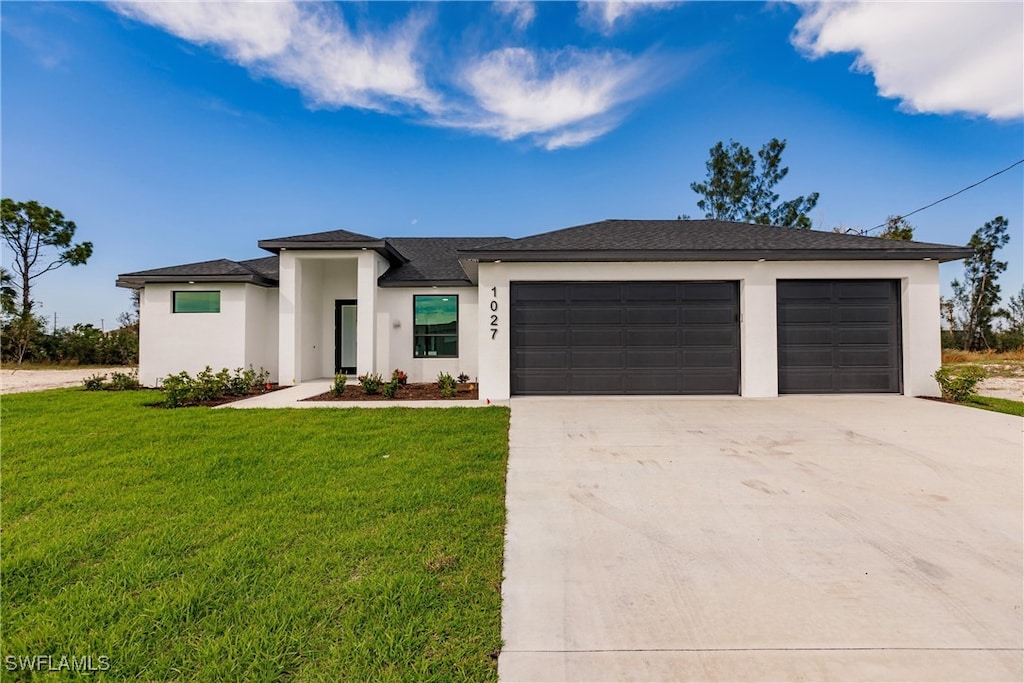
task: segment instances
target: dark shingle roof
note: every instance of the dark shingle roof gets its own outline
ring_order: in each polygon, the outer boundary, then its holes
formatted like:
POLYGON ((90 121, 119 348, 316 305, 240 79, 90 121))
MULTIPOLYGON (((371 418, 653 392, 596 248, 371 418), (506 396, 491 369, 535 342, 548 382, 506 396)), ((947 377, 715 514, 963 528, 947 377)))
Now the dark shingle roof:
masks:
POLYGON ((313 243, 338 243, 361 242, 378 242, 379 238, 341 229, 335 230, 269 239, 260 241, 261 246, 265 243, 302 243, 306 244, 313 243))
POLYGON ((964 258, 972 252, 967 248, 948 245, 890 240, 874 237, 711 220, 629 220, 613 219, 563 229, 463 251, 464 256, 487 260, 602 261, 625 260, 748 260, 762 258, 777 260, 894 259, 932 258, 943 261, 964 258))
POLYGON ((405 259, 387 240, 354 232, 339 229, 329 231, 263 240, 258 241, 258 246, 276 254, 285 249, 323 250, 328 249, 373 249, 393 264, 401 264, 405 259))
POLYGON ((430 284, 443 285, 470 284, 470 278, 458 260, 458 251, 495 243, 507 238, 478 238, 402 237, 400 238, 385 238, 409 261, 390 268, 378 281, 383 286, 402 286, 408 284, 430 284))
POLYGON ((147 283, 196 281, 201 282, 248 282, 264 286, 276 286, 278 282, 278 274, 277 257, 269 257, 238 262, 226 259, 220 259, 141 271, 119 275, 116 284, 122 287, 137 287, 147 283))

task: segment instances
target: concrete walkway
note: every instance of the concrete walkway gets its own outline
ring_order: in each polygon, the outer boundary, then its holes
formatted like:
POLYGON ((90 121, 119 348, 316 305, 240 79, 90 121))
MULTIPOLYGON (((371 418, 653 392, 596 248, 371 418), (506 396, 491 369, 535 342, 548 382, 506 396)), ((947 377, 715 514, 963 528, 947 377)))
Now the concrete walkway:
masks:
POLYGON ((1022 681, 1023 554, 1022 419, 909 397, 814 397, 768 399, 513 399, 507 493, 508 514, 499 677, 504 681, 1022 681))
MULTIPOLYGON (((419 408, 484 407, 488 405, 508 405, 508 401, 490 402, 483 400, 432 400, 412 401, 408 400, 388 401, 309 401, 303 400, 329 391, 332 383, 332 379, 319 379, 307 381, 292 387, 217 406, 218 409, 296 408, 381 408, 396 407, 419 408)), ((356 385, 352 384, 346 391, 362 391, 356 385)))

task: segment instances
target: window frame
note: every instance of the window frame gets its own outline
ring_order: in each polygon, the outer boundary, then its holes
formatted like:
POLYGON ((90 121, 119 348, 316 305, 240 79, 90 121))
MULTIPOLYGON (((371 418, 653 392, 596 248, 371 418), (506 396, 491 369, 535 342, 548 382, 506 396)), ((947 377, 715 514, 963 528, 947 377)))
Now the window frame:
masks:
POLYGON ((414 294, 412 301, 412 327, 413 359, 446 359, 459 358, 460 343, 459 316, 459 294, 414 294), (447 333, 418 333, 416 318, 418 298, 449 298, 454 299, 455 313, 455 328, 454 335, 447 333), (455 354, 435 355, 419 354, 417 340, 424 338, 454 337, 455 354))
POLYGON ((222 290, 172 290, 171 305, 171 314, 218 314, 221 312, 222 290), (217 294, 217 301, 216 310, 202 310, 198 311, 186 310, 178 310, 178 294, 217 294))

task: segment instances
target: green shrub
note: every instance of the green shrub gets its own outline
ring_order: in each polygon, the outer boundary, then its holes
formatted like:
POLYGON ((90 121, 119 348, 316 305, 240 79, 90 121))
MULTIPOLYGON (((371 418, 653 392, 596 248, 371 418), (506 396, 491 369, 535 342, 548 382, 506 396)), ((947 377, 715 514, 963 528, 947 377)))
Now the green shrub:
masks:
POLYGON ((457 386, 456 379, 449 374, 443 372, 438 375, 437 384, 443 397, 450 398, 456 395, 457 391, 457 386))
POLYGON ((368 395, 374 395, 378 393, 383 383, 382 376, 378 373, 368 373, 358 377, 358 380, 364 391, 368 395))
POLYGON ((391 381, 396 382, 403 386, 406 385, 408 377, 406 373, 400 369, 395 369, 392 374, 391 381))
POLYGON ((343 373, 335 374, 330 390, 331 393, 336 396, 340 396, 343 394, 347 381, 347 375, 343 373))
POLYGON ((975 365, 965 365, 956 367, 943 367, 936 371, 933 376, 939 384, 943 397, 956 402, 961 402, 967 399, 973 392, 977 384, 986 377, 986 372, 982 367, 975 365))
POLYGON ((136 390, 140 389, 140 384, 138 380, 137 371, 133 370, 131 373, 113 372, 111 378, 108 388, 112 390, 123 391, 136 390))
POLYGON ((107 375, 94 374, 83 379, 83 385, 86 391, 100 391, 106 388, 107 375))
POLYGON ((394 399, 401 385, 397 379, 393 379, 389 382, 385 383, 381 386, 381 393, 385 398, 394 399))
POLYGON ((197 405, 230 397, 244 396, 263 391, 270 374, 262 368, 257 372, 251 367, 247 370, 239 368, 232 372, 225 368, 215 373, 208 365, 193 378, 185 371, 163 378, 162 387, 165 393, 165 406, 169 408, 191 405, 197 405))
POLYGON ((458 375, 457 379, 458 383, 467 383, 470 379, 469 375, 463 372, 458 375))

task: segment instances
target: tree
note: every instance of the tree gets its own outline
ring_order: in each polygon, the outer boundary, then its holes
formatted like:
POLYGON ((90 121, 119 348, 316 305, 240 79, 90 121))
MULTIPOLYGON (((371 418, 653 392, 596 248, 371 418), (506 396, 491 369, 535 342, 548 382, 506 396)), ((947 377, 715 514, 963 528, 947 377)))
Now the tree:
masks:
POLYGON ((951 283, 954 303, 957 309, 963 350, 977 350, 990 348, 993 335, 992 323, 1000 314, 996 307, 1000 299, 1000 287, 997 282, 999 274, 1006 270, 1007 262, 995 260, 995 252, 1009 242, 1008 222, 1004 217, 999 216, 985 224, 974 233, 967 246, 974 250, 973 254, 965 259, 963 281, 955 280, 951 283))
POLYGON ((731 140, 728 146, 719 141, 709 150, 710 156, 706 164, 708 176, 706 182, 692 182, 690 188, 702 197, 697 203, 698 208, 705 212, 705 218, 809 229, 812 222, 807 214, 816 206, 819 196, 817 192, 779 203, 779 196, 773 189, 789 172, 789 167, 781 167, 781 157, 787 143, 773 138, 758 151, 756 159, 749 148, 731 140))
POLYGON ((904 218, 900 216, 889 216, 886 221, 885 228, 878 236, 885 239, 907 241, 913 240, 913 235, 915 227, 904 218))
POLYGON ((12 285, 13 280, 11 274, 5 269, 0 266, 0 318, 5 320, 14 315, 17 307, 17 293, 12 285))
POLYGON ((10 326, 9 333, 15 336, 15 354, 20 364, 31 342, 30 337, 39 326, 33 313, 34 302, 31 295, 32 282, 44 274, 65 265, 77 266, 86 263, 92 254, 93 246, 91 242, 72 243, 77 225, 66 219, 60 211, 42 205, 35 201, 17 202, 4 197, 0 206, 0 218, 3 240, 12 253, 10 262, 15 275, 10 284, 20 302, 15 313, 18 324, 10 326))

